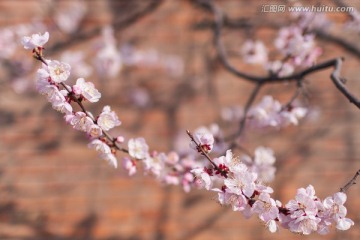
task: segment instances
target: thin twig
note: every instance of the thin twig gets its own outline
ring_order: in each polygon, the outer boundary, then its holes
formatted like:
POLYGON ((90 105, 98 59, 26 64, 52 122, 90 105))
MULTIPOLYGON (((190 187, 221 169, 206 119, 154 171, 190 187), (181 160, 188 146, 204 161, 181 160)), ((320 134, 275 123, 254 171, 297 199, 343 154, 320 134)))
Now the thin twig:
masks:
POLYGON ((223 171, 215 164, 207 153, 203 148, 200 143, 199 143, 195 140, 193 135, 192 134, 189 130, 186 130, 187 133, 191 140, 191 141, 195 143, 198 150, 200 150, 201 154, 205 156, 210 163, 212 164, 215 169, 221 172, 223 171))
POLYGON ((357 179, 360 175, 360 170, 358 170, 352 179, 342 187, 341 186, 340 191, 345 193, 350 187, 356 184, 356 181, 357 179))
MULTIPOLYGON (((112 26, 114 29, 119 30, 127 28, 127 27, 141 19, 141 18, 154 11, 162 4, 163 0, 154 0, 147 6, 143 9, 133 14, 127 18, 117 22, 113 23, 112 26)), ((60 42, 58 42, 50 48, 47 50, 52 53, 53 53, 63 49, 90 39, 97 36, 101 33, 102 27, 100 27, 94 29, 87 32, 83 32, 79 33, 75 36, 74 36, 70 39, 60 42)))
POLYGON ((360 108, 360 100, 351 93, 349 91, 346 87, 344 83, 344 78, 343 80, 340 76, 340 72, 342 64, 342 59, 338 58, 340 59, 336 59, 335 66, 335 70, 332 72, 331 77, 332 80, 335 85, 340 92, 347 97, 349 101, 359 108, 360 108))
POLYGON ((250 108, 254 101, 262 85, 261 83, 257 83, 251 94, 248 99, 245 106, 242 117, 239 124, 239 128, 237 132, 234 134, 225 138, 225 141, 236 138, 240 136, 245 128, 246 123, 247 115, 250 109, 250 108))

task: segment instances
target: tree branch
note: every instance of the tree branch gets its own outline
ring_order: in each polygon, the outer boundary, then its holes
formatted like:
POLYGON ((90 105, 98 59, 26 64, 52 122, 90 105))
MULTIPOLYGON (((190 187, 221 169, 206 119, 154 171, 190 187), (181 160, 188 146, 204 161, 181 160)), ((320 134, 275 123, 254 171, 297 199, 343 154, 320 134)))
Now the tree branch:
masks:
MULTIPOLYGON (((153 0, 145 8, 133 14, 127 18, 117 22, 113 23, 112 25, 114 29, 118 30, 126 28, 140 19, 150 13, 157 9, 161 4, 164 0, 153 0)), ((56 52, 64 48, 69 47, 76 44, 84 41, 94 37, 100 34, 102 29, 102 27, 98 27, 90 31, 78 33, 77 35, 67 40, 60 42, 57 43, 51 47, 46 50, 51 53, 56 52)))
POLYGON ((341 186, 340 191, 345 193, 350 187, 356 184, 356 181, 357 179, 360 175, 360 170, 358 170, 352 179, 342 187, 341 186))

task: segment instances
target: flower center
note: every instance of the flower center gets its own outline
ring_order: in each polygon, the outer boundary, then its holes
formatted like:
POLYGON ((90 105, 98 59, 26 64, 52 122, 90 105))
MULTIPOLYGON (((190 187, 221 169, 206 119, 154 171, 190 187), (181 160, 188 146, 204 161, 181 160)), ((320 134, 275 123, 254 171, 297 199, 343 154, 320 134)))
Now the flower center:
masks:
POLYGON ((59 67, 57 67, 54 71, 56 75, 61 75, 64 71, 59 67))

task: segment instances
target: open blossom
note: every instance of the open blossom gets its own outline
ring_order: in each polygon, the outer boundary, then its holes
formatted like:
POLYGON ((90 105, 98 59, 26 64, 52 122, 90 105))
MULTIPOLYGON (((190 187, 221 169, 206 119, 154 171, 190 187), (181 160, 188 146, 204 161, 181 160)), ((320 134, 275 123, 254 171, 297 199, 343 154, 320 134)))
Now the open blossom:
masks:
POLYGON ((213 160, 220 168, 225 169, 227 168, 229 171, 236 174, 236 173, 240 173, 247 170, 247 169, 246 165, 241 162, 239 158, 234 157, 231 150, 227 150, 226 152, 226 156, 222 156, 213 160))
POLYGON ((248 114, 252 124, 258 127, 279 127, 286 126, 290 124, 297 125, 300 119, 306 116, 307 110, 306 108, 291 106, 284 109, 279 101, 275 100, 272 96, 264 96, 260 103, 250 109, 248 114))
POLYGON ((50 33, 46 32, 42 35, 40 33, 38 34, 34 34, 31 36, 26 36, 22 38, 22 45, 23 45, 25 49, 34 49, 38 47, 42 48, 44 44, 45 44, 48 42, 49 38, 49 34, 50 33))
POLYGON ((89 82, 84 82, 86 81, 82 78, 78 78, 75 85, 72 88, 73 92, 77 95, 81 95, 82 96, 87 100, 93 103, 96 102, 98 102, 101 97, 101 93, 96 89, 93 83, 89 82))
POLYGON ((97 120, 97 124, 104 130, 107 131, 116 126, 119 126, 121 123, 118 118, 115 112, 111 110, 110 106, 105 106, 102 111, 97 120))
POLYGON ((292 56, 292 62, 297 66, 302 66, 307 67, 312 65, 316 59, 321 53, 321 49, 315 46, 314 35, 312 34, 305 34, 302 28, 292 26, 294 27, 290 27, 282 28, 279 32, 279 34, 275 41, 275 46, 286 56, 292 56))
POLYGON ((74 113, 76 114, 66 115, 65 118, 66 122, 73 126, 74 129, 86 132, 90 131, 89 130, 93 125, 94 124, 91 118, 87 116, 84 112, 79 112, 81 111, 74 113))
POLYGON ((249 110, 249 116, 254 124, 260 127, 272 126, 274 127, 278 126, 280 121, 279 118, 279 114, 282 108, 281 103, 275 100, 274 100, 272 96, 264 96, 261 102, 260 103, 249 110))
POLYGON ((306 189, 302 188, 298 189, 294 200, 290 200, 286 205, 286 207, 289 211, 290 216, 290 220, 288 224, 290 231, 305 234, 307 235, 314 231, 318 231, 318 225, 321 221, 317 214, 319 208, 322 208, 321 203, 315 195, 315 191, 312 185, 309 185, 306 189))
POLYGON ((103 142, 98 139, 93 139, 88 145, 89 148, 94 148, 99 154, 100 158, 101 158, 107 161, 113 166, 116 168, 117 168, 117 160, 113 153, 112 155, 111 149, 107 144, 103 142))
POLYGON ((288 124, 298 125, 300 119, 304 118, 308 112, 309 111, 305 108, 301 107, 291 107, 288 109, 286 109, 280 113, 283 124, 284 125, 290 125, 288 124))
POLYGON ((211 190, 218 193, 218 202, 222 205, 229 205, 231 206, 233 211, 243 211, 247 208, 248 202, 248 201, 244 195, 239 195, 229 192, 225 189, 226 190, 215 188, 211 189, 211 190))
POLYGON ((266 223, 268 227, 271 232, 275 232, 277 230, 277 226, 275 222, 275 221, 279 216, 279 212, 278 205, 274 199, 272 199, 268 193, 261 193, 259 196, 258 200, 256 201, 252 207, 252 211, 258 214, 260 219, 266 223))
POLYGON ((255 190, 255 180, 257 179, 257 175, 255 173, 247 171, 242 171, 244 172, 234 174, 233 178, 228 178, 224 180, 224 183, 228 190, 233 193, 239 195, 243 194, 247 197, 251 197, 253 194, 255 190))
MULTIPOLYGON (((194 131, 194 138, 197 143, 198 144, 199 144, 204 151, 208 153, 209 151, 210 153, 213 148, 214 140, 214 138, 212 134, 207 128, 203 127, 202 127, 194 131)), ((191 142, 190 145, 191 148, 198 150, 197 147, 197 145, 193 142, 191 142)))
POLYGON ((340 230, 348 230, 355 223, 350 219, 345 217, 347 213, 347 209, 343 205, 346 201, 347 197, 345 193, 341 192, 337 192, 339 193, 335 193, 332 197, 327 197, 323 202, 324 208, 326 209, 325 211, 328 215, 328 220, 326 221, 332 221, 336 223, 336 228, 340 230))
POLYGON ((50 61, 48 61, 48 65, 47 68, 52 81, 56 83, 60 83, 66 81, 70 75, 70 70, 71 68, 69 64, 61 62, 54 60, 50 61))
POLYGON ((130 139, 128 142, 128 147, 129 155, 134 158, 139 159, 144 159, 150 154, 148 153, 149 149, 148 145, 146 143, 144 138, 137 138, 135 139, 130 139))
POLYGON ((92 124, 91 126, 90 124, 87 130, 88 135, 93 138, 97 138, 101 136, 102 136, 102 129, 96 124, 92 124))
POLYGON ((52 107, 56 110, 62 113, 67 114, 71 114, 73 110, 71 104, 70 105, 67 101, 63 100, 65 101, 57 101, 52 103, 52 107))
POLYGON ((212 186, 212 180, 210 176, 204 169, 205 168, 196 168, 190 171, 190 172, 194 174, 196 178, 194 179, 196 180, 195 183, 196 184, 200 187, 204 187, 206 190, 210 190, 212 186))
POLYGON ((318 230, 318 225, 320 222, 322 220, 314 215, 301 215, 303 216, 299 216, 292 221, 289 222, 289 230, 296 233, 300 233, 306 235, 308 235, 313 232, 318 230))

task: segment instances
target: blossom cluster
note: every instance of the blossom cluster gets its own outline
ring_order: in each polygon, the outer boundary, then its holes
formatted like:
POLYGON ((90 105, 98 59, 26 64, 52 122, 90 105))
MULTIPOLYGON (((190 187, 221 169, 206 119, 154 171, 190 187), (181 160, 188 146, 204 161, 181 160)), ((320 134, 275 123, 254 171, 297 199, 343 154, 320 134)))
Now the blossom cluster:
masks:
MULTIPOLYGON (((254 127, 259 129, 269 127, 280 128, 285 127, 289 125, 298 125, 300 120, 304 118, 308 113, 308 109, 304 107, 297 106, 296 102, 290 102, 289 104, 283 105, 280 102, 269 95, 265 95, 258 104, 255 105, 250 108, 246 116, 246 117, 249 122, 250 126, 254 127)), ((222 116, 224 120, 229 121, 237 121, 245 116, 243 114, 243 109, 240 107, 234 106, 232 107, 228 107, 223 109, 222 116)))
MULTIPOLYGON (((308 234, 315 232, 322 234, 328 233, 332 224, 339 230, 347 230, 355 223, 346 217, 347 211, 343 204, 347 201, 345 192, 339 192, 322 200, 316 196, 313 186, 298 189, 295 198, 284 204, 272 198, 273 189, 265 184, 273 179, 276 170, 274 166, 275 158, 273 151, 269 148, 257 147, 253 156, 245 155, 237 158, 229 148, 225 155, 212 159, 208 154, 215 150, 217 145, 215 134, 221 135, 218 128, 213 126, 210 128, 202 127, 196 130, 193 135, 188 133, 191 139, 190 147, 196 150, 203 159, 199 160, 193 155, 181 156, 175 152, 166 153, 150 151, 145 139, 141 137, 127 140, 127 149, 118 146, 126 140, 121 136, 113 138, 106 132, 122 124, 115 112, 111 110, 110 106, 105 106, 100 114, 96 116, 84 109, 83 102, 87 101, 93 103, 98 102, 101 97, 100 93, 91 82, 87 82, 82 78, 78 78, 73 86, 65 85, 70 76, 71 66, 64 62, 45 59, 42 54, 43 46, 49 39, 49 33, 24 37, 22 42, 25 49, 32 49, 35 57, 42 62, 42 66, 37 72, 36 88, 40 94, 45 95, 54 109, 64 114, 65 121, 75 129, 84 132, 89 136, 90 142, 88 146, 96 150, 101 158, 108 161, 112 166, 117 167, 116 151, 120 150, 128 154, 122 161, 124 167, 131 176, 137 172, 137 165, 141 163, 146 174, 151 174, 164 184, 179 185, 187 192, 193 187, 202 188, 217 193, 219 204, 230 206, 234 211, 239 211, 246 217, 257 216, 267 227, 271 232, 275 232, 281 226, 295 233, 308 234), (76 103, 82 111, 75 111, 70 103, 76 103)), ((281 105, 267 95, 260 104, 249 110, 249 117, 260 126, 277 126, 297 123, 306 113, 306 109, 300 108, 294 108, 282 109, 281 105)))
POLYGON ((327 22, 324 16, 317 14, 299 13, 295 16, 297 19, 296 23, 290 26, 284 27, 279 30, 278 35, 273 44, 280 54, 283 60, 270 60, 268 56, 269 55, 269 51, 262 41, 258 40, 248 40, 242 45, 241 53, 245 62, 251 64, 257 64, 261 65, 272 74, 280 77, 284 77, 292 74, 298 68, 303 68, 312 66, 316 61, 316 59, 320 56, 322 52, 321 48, 317 47, 315 43, 315 35, 310 32, 311 28, 317 28, 326 24, 327 22), (311 22, 315 22, 314 19, 318 20, 316 26, 312 26, 311 22))
POLYGON ((42 61, 42 68, 37 70, 36 88, 39 93, 46 96, 54 109, 64 114, 64 120, 75 129, 81 131, 86 132, 90 139, 89 147, 96 149, 98 151, 101 158, 106 160, 115 167, 117 167, 117 161, 114 152, 114 143, 110 144, 104 135, 104 131, 108 131, 112 128, 121 124, 116 114, 109 106, 105 106, 100 114, 95 118, 91 113, 84 110, 80 111, 74 111, 71 103, 75 101, 83 107, 82 102, 87 101, 93 103, 99 101, 101 94, 95 87, 93 83, 87 82, 82 78, 78 78, 75 85, 69 86, 65 84, 70 76, 71 67, 69 64, 55 60, 46 60, 42 56, 43 45, 49 40, 49 33, 47 32, 44 34, 34 34, 28 37, 24 37, 22 43, 25 49, 32 49, 36 58, 42 61))
POLYGON ((254 106, 249 110, 248 117, 252 125, 259 128, 268 127, 283 127, 291 124, 298 125, 300 119, 306 116, 307 112, 307 109, 303 107, 299 107, 290 105, 284 108, 279 101, 275 100, 272 96, 267 95, 263 97, 260 103, 254 106))
MULTIPOLYGON (((346 198, 346 194, 342 192, 335 193, 334 195, 326 198, 322 201, 316 196, 313 186, 309 185, 306 189, 302 188, 298 189, 295 198, 284 205, 279 201, 272 198, 270 194, 273 193, 273 189, 263 184, 264 180, 268 180, 270 176, 259 170, 264 162, 270 170, 275 159, 271 150, 262 147, 258 147, 255 153, 254 165, 247 165, 248 161, 241 161, 241 159, 233 156, 231 150, 227 151, 225 156, 213 159, 215 166, 192 169, 192 172, 196 175, 200 185, 207 190, 213 191, 218 194, 218 201, 220 204, 230 206, 233 211, 238 211, 248 218, 255 215, 266 225, 270 232, 276 232, 280 226, 293 232, 307 235, 313 232, 317 232, 320 234, 328 234, 331 225, 335 225, 338 230, 347 230, 355 223, 350 219, 346 217, 347 211, 344 205, 346 198)), ((272 173, 275 170, 271 170, 266 172, 272 173)), ((246 156, 247 159, 251 157, 246 156)))

